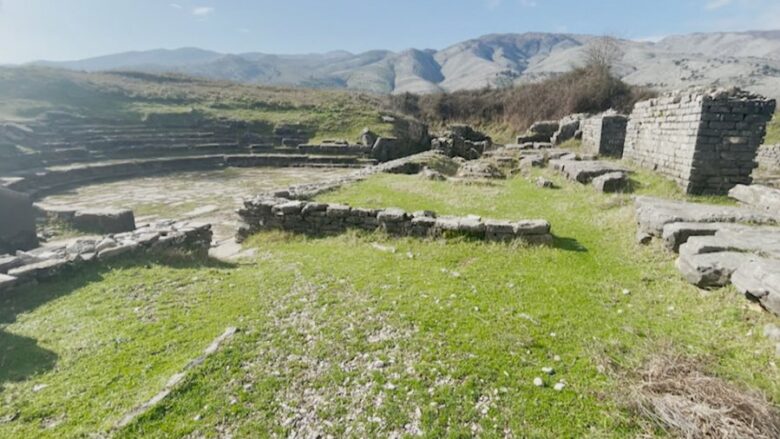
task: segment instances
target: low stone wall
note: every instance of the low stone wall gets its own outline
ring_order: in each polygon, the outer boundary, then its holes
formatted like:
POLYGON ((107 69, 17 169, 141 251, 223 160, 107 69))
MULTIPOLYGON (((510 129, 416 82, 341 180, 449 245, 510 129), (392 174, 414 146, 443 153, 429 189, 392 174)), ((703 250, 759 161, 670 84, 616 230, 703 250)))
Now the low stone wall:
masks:
POLYGON ((125 161, 57 168, 25 175, 6 185, 10 189, 37 197, 50 192, 96 181, 115 180, 143 176, 180 172, 214 170, 226 167, 259 167, 263 166, 278 167, 305 166, 365 166, 371 163, 352 157, 275 154, 265 155, 225 155, 125 161))
POLYGON ((70 241, 67 245, 42 247, 29 252, 19 252, 15 255, 0 256, 0 292, 7 291, 19 286, 44 280, 82 266, 112 259, 119 256, 133 254, 157 255, 171 252, 191 254, 198 257, 205 257, 211 245, 212 235, 211 226, 168 221, 154 224, 126 233, 111 235, 100 238, 81 238, 70 241))
POLYGON ((780 170, 780 144, 775 144, 773 145, 763 145, 759 147, 756 159, 758 164, 759 168, 766 170, 780 170))
POLYGON ((62 208, 54 208, 40 205, 36 205, 47 217, 81 231, 96 233, 120 233, 132 231, 136 229, 134 211, 127 209, 112 209, 108 208, 98 209, 86 209, 82 210, 62 208))
POLYGON ((441 236, 449 233, 460 234, 490 241, 509 241, 517 239, 533 245, 551 245, 550 224, 544 220, 505 221, 495 220, 484 220, 476 216, 460 217, 438 217, 432 212, 422 212, 410 213, 396 208, 378 209, 354 208, 346 205, 328 204, 278 198, 261 198, 245 202, 244 208, 239 210, 239 214, 244 222, 237 235, 239 242, 255 232, 267 230, 282 230, 311 235, 325 235, 342 233, 349 229, 372 231, 380 230, 392 235, 421 237, 420 238, 441 236))
POLYGON ((626 116, 613 113, 606 113, 583 120, 580 124, 582 132, 582 139, 583 147, 589 152, 595 154, 620 158, 623 156, 624 145, 626 136, 626 131, 628 120, 626 116))
POLYGON ((725 194, 737 184, 751 184, 751 174, 755 166, 756 152, 765 135, 766 123, 771 119, 776 105, 775 101, 737 90, 717 90, 710 92, 680 92, 668 94, 662 97, 637 103, 628 124, 624 158, 673 178, 690 194, 725 194))

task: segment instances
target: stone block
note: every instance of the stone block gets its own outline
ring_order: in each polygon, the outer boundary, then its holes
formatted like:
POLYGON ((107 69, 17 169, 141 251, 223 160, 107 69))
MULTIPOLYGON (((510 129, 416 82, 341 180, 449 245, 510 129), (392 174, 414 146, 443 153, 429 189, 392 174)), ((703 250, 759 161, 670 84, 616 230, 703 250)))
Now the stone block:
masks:
POLYGON ((75 212, 73 223, 74 227, 81 230, 100 233, 120 233, 135 230, 135 221, 133 211, 126 209, 89 209, 75 212))

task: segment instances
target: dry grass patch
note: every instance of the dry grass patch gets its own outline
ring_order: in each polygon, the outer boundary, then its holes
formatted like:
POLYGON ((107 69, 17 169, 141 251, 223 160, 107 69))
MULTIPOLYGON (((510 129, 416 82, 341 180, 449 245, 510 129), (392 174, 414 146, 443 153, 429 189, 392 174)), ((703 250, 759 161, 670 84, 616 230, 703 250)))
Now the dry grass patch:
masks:
POLYGON ((611 369, 617 374, 617 379, 628 383, 629 390, 626 394, 625 404, 643 419, 647 420, 646 430, 649 436, 654 436, 658 428, 675 436, 690 438, 780 438, 780 411, 762 393, 741 388, 709 373, 703 361, 681 353, 666 345, 634 372, 622 372, 611 369))

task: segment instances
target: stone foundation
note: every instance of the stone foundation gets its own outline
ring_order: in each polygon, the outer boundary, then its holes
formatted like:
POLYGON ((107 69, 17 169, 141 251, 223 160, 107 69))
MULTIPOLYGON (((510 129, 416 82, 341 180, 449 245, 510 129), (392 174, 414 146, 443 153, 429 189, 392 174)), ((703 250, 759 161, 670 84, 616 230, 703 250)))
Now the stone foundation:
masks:
POLYGON ((653 169, 675 180, 689 194, 725 194, 737 184, 751 184, 751 172, 756 166, 756 152, 765 135, 766 125, 775 111, 775 101, 737 90, 719 90, 711 93, 697 92, 680 92, 637 103, 628 123, 624 157, 642 166, 653 169))
POLYGON ((459 217, 438 217, 434 212, 423 212, 409 213, 396 208, 382 209, 353 208, 345 205, 329 204, 277 198, 260 197, 245 203, 245 208, 238 210, 244 224, 236 236, 240 242, 255 232, 270 230, 282 230, 316 236, 342 233, 350 229, 373 231, 381 230, 391 235, 425 238, 457 234, 490 241, 505 241, 518 240, 534 245, 552 245, 552 236, 550 232, 550 224, 544 220, 503 221, 497 220, 484 220, 477 216, 459 217))

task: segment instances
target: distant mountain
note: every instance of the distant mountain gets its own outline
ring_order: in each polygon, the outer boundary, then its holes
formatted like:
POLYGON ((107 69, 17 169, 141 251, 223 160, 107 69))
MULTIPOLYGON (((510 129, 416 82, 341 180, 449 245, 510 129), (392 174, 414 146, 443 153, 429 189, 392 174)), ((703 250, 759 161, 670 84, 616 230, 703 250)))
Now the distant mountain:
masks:
MULTIPOLYGON (((258 84, 351 89, 384 93, 428 93, 478 88, 536 81, 568 70, 582 63, 589 46, 598 37, 586 35, 543 33, 493 34, 462 42, 439 51, 410 49, 399 53, 379 50, 356 54, 342 51, 307 55, 274 55, 259 53, 225 54, 193 48, 132 52, 68 62, 39 62, 35 64, 87 71, 120 70, 181 73, 214 79, 223 79, 258 84)), ((754 31, 756 32, 702 33, 666 37, 657 43, 615 40, 621 52, 615 71, 627 82, 662 89, 671 89, 697 85, 737 85, 774 97, 780 97, 780 31, 754 31)))

